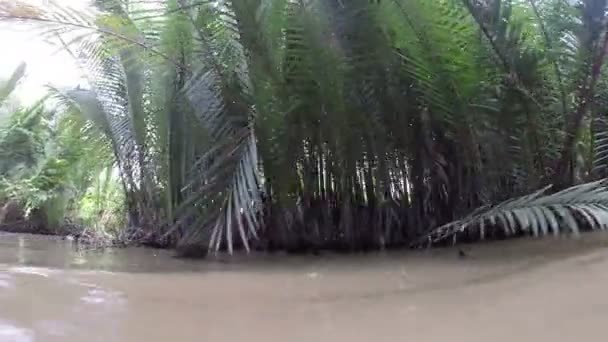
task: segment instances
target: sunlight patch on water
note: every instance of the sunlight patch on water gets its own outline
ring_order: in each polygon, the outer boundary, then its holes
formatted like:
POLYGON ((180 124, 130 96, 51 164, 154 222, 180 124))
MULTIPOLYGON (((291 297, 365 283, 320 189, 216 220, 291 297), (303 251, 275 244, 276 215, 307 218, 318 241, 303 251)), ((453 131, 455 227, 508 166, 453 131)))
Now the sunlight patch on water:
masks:
POLYGON ((6 289, 14 287, 13 281, 14 281, 13 277, 9 275, 4 273, 0 273, 0 289, 6 289))
POLYGON ((18 327, 8 323, 9 322, 0 321, 0 341, 13 342, 31 342, 35 341, 34 334, 31 330, 18 327))

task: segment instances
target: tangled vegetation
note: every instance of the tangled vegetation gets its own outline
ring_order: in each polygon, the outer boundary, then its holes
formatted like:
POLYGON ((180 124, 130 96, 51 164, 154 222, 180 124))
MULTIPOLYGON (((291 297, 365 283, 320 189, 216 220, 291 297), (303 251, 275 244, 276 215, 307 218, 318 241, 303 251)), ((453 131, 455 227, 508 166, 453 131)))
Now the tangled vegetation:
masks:
POLYGON ((608 0, 176 0, 159 1, 96 0, 95 9, 85 13, 58 5, 34 7, 18 1, 0 1, 0 22, 31 25, 70 53, 88 78, 88 88, 50 90, 50 96, 60 103, 57 115, 37 107, 15 112, 2 134, 2 197, 7 204, 13 199, 45 213, 51 222, 76 209, 85 224, 110 216, 109 226, 125 225, 119 230, 123 238, 163 246, 202 246, 231 252, 236 248, 358 250, 422 244, 459 236, 475 239, 529 233, 544 234, 604 228, 608 222, 608 192, 604 180, 608 172, 607 81, 604 65, 608 48, 608 0))
MULTIPOLYGON (((0 226, 5 230, 65 235, 69 234, 108 239, 115 238, 123 223, 121 217, 123 202, 119 179, 111 174, 113 157, 101 132, 94 132, 95 128, 74 108, 52 109, 48 107, 48 97, 29 107, 25 108, 13 103, 12 108, 1 114, 3 119, 0 128, 0 210, 0 226)), ((11 93, 24 73, 26 64, 22 64, 5 84, 4 99, 9 102, 11 93)), ((12 107, 8 105, 1 108, 12 107)))

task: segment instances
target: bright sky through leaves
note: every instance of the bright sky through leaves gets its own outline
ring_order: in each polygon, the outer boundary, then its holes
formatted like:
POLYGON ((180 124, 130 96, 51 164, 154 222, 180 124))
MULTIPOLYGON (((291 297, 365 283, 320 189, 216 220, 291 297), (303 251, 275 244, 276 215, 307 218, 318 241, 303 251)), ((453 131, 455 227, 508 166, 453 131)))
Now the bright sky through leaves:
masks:
MULTIPOLYGON (((45 95, 44 84, 50 84, 61 87, 66 86, 77 86, 80 82, 80 72, 69 55, 58 46, 47 43, 21 28, 4 24, 0 28, 0 40, 4 48, 0 56, 0 80, 8 78, 21 61, 27 62, 26 77, 22 81, 15 95, 24 104, 30 104, 45 95)), ((62 6, 68 6, 76 8, 84 8, 89 1, 83 0, 58 0, 62 6)), ((26 1, 38 6, 45 5, 49 0, 32 0, 26 1)), ((11 0, 0 0, 1 2, 11 0)))

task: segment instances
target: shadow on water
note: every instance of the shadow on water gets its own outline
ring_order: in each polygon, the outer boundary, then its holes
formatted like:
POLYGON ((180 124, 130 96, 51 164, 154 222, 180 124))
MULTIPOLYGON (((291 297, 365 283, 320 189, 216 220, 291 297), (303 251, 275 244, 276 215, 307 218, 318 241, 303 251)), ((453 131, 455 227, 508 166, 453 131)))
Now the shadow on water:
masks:
MULTIPOLYGON (((4 233, 0 233, 0 264, 72 270, 85 270, 134 273, 157 273, 267 271, 322 269, 326 268, 341 271, 354 272, 363 267, 382 268, 406 265, 410 267, 421 267, 454 266, 458 268, 484 268, 496 265, 517 265, 513 268, 521 271, 554 261, 580 254, 588 253, 596 249, 608 247, 608 233, 603 232, 585 233, 577 239, 563 236, 538 239, 526 238, 517 240, 488 242, 466 245, 455 248, 440 248, 423 250, 383 251, 346 255, 327 252, 320 255, 291 255, 279 253, 269 254, 255 252, 250 254, 238 253, 232 256, 224 255, 210 256, 203 260, 176 258, 174 251, 142 247, 96 249, 83 248, 74 242, 50 236, 4 233), (459 256, 460 250, 466 251, 466 259, 459 256)), ((511 271, 498 272, 507 277, 511 271)))

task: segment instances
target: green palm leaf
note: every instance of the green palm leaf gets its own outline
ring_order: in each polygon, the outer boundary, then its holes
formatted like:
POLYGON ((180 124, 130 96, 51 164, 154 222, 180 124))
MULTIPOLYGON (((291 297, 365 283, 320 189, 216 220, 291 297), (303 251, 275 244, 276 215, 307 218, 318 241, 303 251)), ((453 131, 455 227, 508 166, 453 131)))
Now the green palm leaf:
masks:
MULTIPOLYGON (((191 216, 201 217, 191 229, 186 230, 181 242, 185 244, 200 243, 208 243, 209 248, 218 250, 225 241, 229 253, 233 253, 235 236, 239 237, 245 249, 249 250, 249 240, 257 237, 257 230, 260 224, 257 215, 260 201, 261 177, 258 170, 257 142, 253 128, 253 119, 256 113, 251 101, 252 91, 249 75, 249 62, 244 54, 244 39, 238 29, 238 21, 233 21, 236 14, 231 3, 228 2, 217 7, 223 13, 214 28, 198 26, 197 30, 202 62, 200 66, 185 86, 183 90, 197 116, 213 142, 194 164, 184 188, 185 200, 180 207, 178 223, 182 224, 191 216), (228 59, 236 70, 232 73, 228 73, 224 63, 226 56, 220 57, 209 53, 217 44, 226 44, 232 57, 228 59)), ((197 23, 195 16, 191 16, 193 23, 197 23)))
POLYGON ((415 241, 414 245, 418 245, 426 242, 435 243, 446 239, 466 230, 478 230, 482 239, 488 226, 489 225, 503 230, 505 235, 511 235, 518 232, 527 233, 537 236, 551 233, 557 234, 567 228, 572 234, 577 234, 583 229, 606 229, 608 225, 608 184, 602 180, 571 187, 553 194, 547 194, 551 186, 546 187, 531 194, 505 201, 491 208, 481 208, 462 219, 448 223, 430 231, 415 241))

